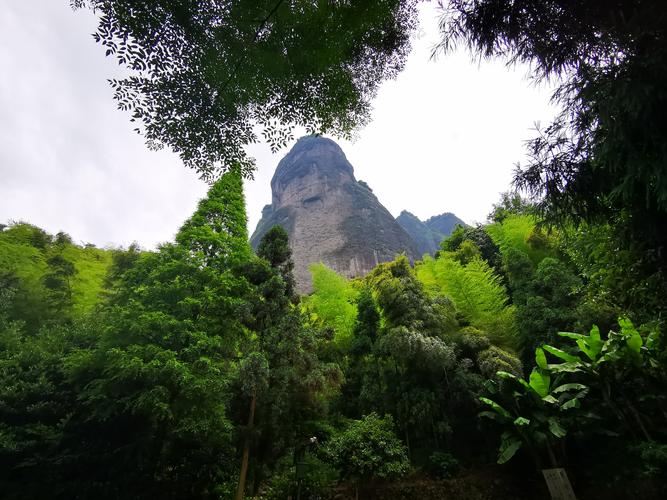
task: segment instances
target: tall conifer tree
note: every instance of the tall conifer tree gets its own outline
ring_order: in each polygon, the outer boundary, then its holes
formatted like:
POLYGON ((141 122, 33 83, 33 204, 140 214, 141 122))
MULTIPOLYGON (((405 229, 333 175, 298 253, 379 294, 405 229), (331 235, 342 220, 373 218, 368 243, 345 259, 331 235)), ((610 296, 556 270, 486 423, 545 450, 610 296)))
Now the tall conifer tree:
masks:
POLYGON ((199 202, 197 210, 183 225, 176 237, 177 243, 191 251, 200 253, 204 258, 206 264, 224 268, 247 261, 252 253, 248 242, 247 221, 242 176, 239 168, 233 168, 212 185, 207 196, 199 202))

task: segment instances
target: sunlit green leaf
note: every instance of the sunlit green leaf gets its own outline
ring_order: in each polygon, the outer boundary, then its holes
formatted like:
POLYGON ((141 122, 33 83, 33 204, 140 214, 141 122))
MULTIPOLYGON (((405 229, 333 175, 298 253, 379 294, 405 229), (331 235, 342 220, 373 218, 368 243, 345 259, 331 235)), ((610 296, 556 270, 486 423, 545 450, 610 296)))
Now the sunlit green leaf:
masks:
POLYGON ((537 366, 543 370, 547 370, 547 362, 546 357, 544 351, 541 347, 537 347, 535 351, 535 358, 537 366))
POLYGON ((581 334, 569 332, 558 332, 558 335, 562 337, 568 338, 576 340, 585 338, 586 336, 581 334))
POLYGON ((484 403, 488 405, 495 411, 500 415, 507 418, 511 418, 511 416, 509 412, 504 408, 497 403, 487 398, 483 397, 479 397, 479 400, 484 403))
POLYGON ((565 361, 574 363, 580 361, 578 357, 570 354, 562 350, 549 345, 544 345, 542 348, 551 354, 565 361))
POLYGON ((543 373, 537 369, 533 369, 530 375, 530 386, 540 397, 544 397, 548 395, 549 391, 550 381, 550 377, 547 373, 543 373))

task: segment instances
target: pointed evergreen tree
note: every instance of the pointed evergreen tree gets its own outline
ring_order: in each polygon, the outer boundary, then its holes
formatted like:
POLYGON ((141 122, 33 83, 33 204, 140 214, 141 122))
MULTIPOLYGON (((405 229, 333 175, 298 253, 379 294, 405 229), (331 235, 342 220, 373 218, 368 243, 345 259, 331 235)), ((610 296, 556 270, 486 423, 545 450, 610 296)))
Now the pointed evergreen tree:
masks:
POLYGON ((72 306, 73 302, 72 297, 72 281, 77 272, 74 264, 59 252, 53 255, 46 260, 48 268, 42 279, 46 292, 46 300, 49 316, 52 321, 59 322, 65 322, 71 319, 72 306))
POLYGON ((185 223, 176 236, 176 240, 179 245, 203 256, 206 264, 226 268, 248 260, 251 254, 250 247, 248 243, 247 222, 242 176, 239 168, 233 168, 212 185, 206 198, 199 202, 197 210, 185 223))
POLYGON ((243 267, 243 274, 253 287, 246 326, 256 334, 249 343, 242 364, 247 367, 240 382, 245 387, 241 412, 246 420, 240 476, 235 499, 243 499, 246 489, 246 482, 251 456, 253 467, 252 474, 255 488, 267 474, 271 472, 278 458, 297 448, 307 435, 313 436, 307 425, 322 417, 327 395, 339 384, 340 372, 336 365, 324 363, 318 358, 318 345, 323 339, 321 332, 305 326, 301 311, 295 304, 293 265, 286 232, 277 225, 265 235, 258 248, 259 258, 243 267))

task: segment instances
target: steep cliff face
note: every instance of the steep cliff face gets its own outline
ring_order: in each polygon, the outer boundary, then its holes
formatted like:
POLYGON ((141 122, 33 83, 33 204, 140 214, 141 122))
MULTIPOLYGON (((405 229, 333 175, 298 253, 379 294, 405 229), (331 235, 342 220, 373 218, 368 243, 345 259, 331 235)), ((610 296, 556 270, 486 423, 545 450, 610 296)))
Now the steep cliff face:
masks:
POLYGON ((420 257, 425 254, 429 254, 433 255, 439 248, 440 242, 451 234, 457 225, 467 226, 464 222, 455 215, 451 213, 444 213, 440 215, 429 218, 426 222, 423 222, 413 214, 404 210, 396 220, 410 236, 415 243, 418 253, 420 257))
POLYGON ((382 205, 366 184, 355 179, 353 167, 347 160, 341 148, 332 140, 320 137, 310 136, 300 139, 279 164, 271 182, 272 194, 272 203, 264 208, 261 219, 250 241, 255 249, 264 235, 273 225, 281 225, 289 235, 295 266, 294 271, 298 290, 303 294, 311 290, 311 282, 308 267, 311 263, 322 262, 346 277, 363 276, 379 263, 393 259, 397 254, 405 252, 411 259, 418 255, 413 242, 409 236, 382 205))

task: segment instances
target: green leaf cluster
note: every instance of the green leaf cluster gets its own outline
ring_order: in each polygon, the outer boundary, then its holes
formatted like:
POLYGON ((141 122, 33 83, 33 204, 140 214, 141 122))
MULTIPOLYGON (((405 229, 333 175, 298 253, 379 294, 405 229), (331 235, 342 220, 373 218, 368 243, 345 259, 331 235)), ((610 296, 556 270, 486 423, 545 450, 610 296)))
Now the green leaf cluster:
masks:
POLYGON ((644 338, 627 318, 620 318, 620 332, 610 331, 605 340, 596 326, 587 334, 560 332, 559 337, 574 341, 574 348, 567 346, 563 349, 548 345, 536 349, 535 356, 536 365, 527 381, 510 373, 499 372, 498 376, 510 384, 489 383, 486 390, 496 398, 480 397, 480 401, 491 409, 479 415, 498 421, 506 429, 502 435, 498 463, 505 463, 525 444, 538 466, 541 462, 540 449, 547 450, 552 466, 558 466, 565 456, 558 457, 555 442, 566 437, 570 428, 585 429, 592 433, 605 433, 612 436, 628 435, 634 439, 642 438, 650 443, 661 425, 659 396, 653 392, 664 382, 664 374, 660 374, 656 346, 658 334, 654 329, 644 338), (635 391, 642 386, 651 390, 648 394, 639 397, 635 391), (549 363, 547 353, 557 359, 558 363, 549 363))
POLYGON ((331 269, 321 263, 311 265, 310 269, 313 285, 313 292, 303 302, 312 322, 326 325, 332 328, 334 333, 334 343, 342 349, 348 349, 352 341, 352 336, 357 314, 357 309, 355 301, 358 293, 349 280, 339 275, 331 269))
POLYGON ((447 297, 452 300, 460 316, 460 320, 473 326, 487 333, 495 344, 503 346, 512 346, 515 342, 516 329, 515 308, 509 304, 509 297, 500 279, 485 261, 479 258, 474 258, 464 266, 449 253, 442 253, 435 259, 428 257, 416 266, 416 273, 421 282, 434 294, 447 297))
POLYGON ((95 11, 100 22, 93 38, 130 73, 126 78, 110 80, 120 109, 129 112, 151 148, 170 147, 185 163, 207 178, 214 178, 234 165, 239 165, 244 175, 250 175, 255 165, 243 147, 258 141, 259 134, 276 150, 290 142, 294 126, 306 128, 309 133, 331 133, 348 136, 356 126, 364 124, 369 119, 370 103, 382 81, 393 77, 402 69, 410 44, 410 35, 417 24, 414 1, 327 2, 264 0, 238 0, 220 3, 216 0, 191 0, 175 3, 152 0, 138 4, 132 0, 71 0, 73 7, 86 7, 95 11))

